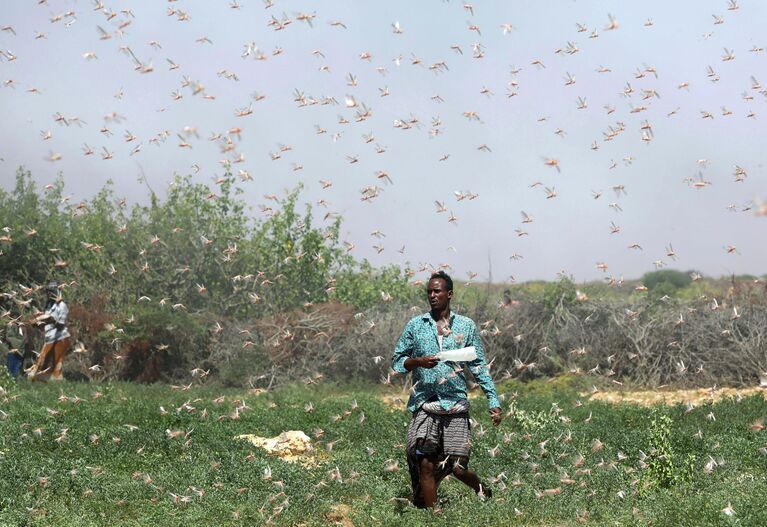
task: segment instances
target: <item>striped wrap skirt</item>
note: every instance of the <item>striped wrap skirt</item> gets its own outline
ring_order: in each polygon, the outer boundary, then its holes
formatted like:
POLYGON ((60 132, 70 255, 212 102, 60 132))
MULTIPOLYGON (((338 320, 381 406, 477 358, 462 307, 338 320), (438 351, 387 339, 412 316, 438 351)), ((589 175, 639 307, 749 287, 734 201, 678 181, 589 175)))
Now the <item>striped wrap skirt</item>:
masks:
POLYGON ((423 455, 430 454, 442 456, 454 456, 468 458, 471 450, 469 412, 442 414, 430 413, 421 408, 414 413, 408 426, 407 439, 407 451, 423 455), (430 448, 423 448, 426 444, 430 448))
POLYGON ((412 415, 408 428, 407 439, 407 463, 413 491, 413 504, 418 507, 423 507, 424 503, 420 485, 420 468, 421 460, 425 458, 435 463, 435 470, 434 477, 437 484, 454 470, 457 464, 467 469, 471 447, 470 434, 470 424, 468 411, 459 413, 441 414, 431 413, 421 408, 412 415))

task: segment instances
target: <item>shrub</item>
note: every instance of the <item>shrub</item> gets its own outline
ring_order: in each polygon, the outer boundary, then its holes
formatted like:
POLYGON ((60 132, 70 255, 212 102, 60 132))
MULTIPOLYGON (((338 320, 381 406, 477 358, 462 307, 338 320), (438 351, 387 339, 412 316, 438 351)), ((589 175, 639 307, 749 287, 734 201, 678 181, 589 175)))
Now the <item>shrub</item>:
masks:
POLYGON ((647 273, 642 276, 641 281, 651 292, 658 286, 665 283, 667 288, 673 288, 674 291, 685 287, 691 283, 692 279, 689 273, 685 273, 677 270, 665 269, 667 270, 660 270, 647 273))
POLYGON ((642 475, 640 490, 646 494, 658 488, 667 488, 682 483, 689 482, 692 478, 695 461, 695 455, 689 452, 685 458, 676 455, 671 440, 673 421, 669 415, 660 411, 657 406, 650 411, 650 441, 651 449, 649 457, 648 467, 642 475))
POLYGON ((553 314, 559 310, 573 306, 577 303, 577 298, 576 287, 572 280, 566 277, 562 277, 558 281, 546 284, 543 291, 543 305, 548 312, 553 314))
POLYGON ((403 270, 395 265, 375 269, 367 260, 363 260, 357 267, 349 267, 336 275, 335 299, 342 303, 354 306, 361 310, 369 309, 384 302, 393 302, 400 305, 413 301, 416 294, 415 289, 407 283, 407 270, 403 270))
POLYGON ((520 427, 526 432, 530 432, 539 430, 555 424, 559 422, 558 415, 553 406, 548 412, 541 410, 537 411, 529 410, 525 410, 518 407, 516 401, 511 401, 507 415, 516 425, 520 427))

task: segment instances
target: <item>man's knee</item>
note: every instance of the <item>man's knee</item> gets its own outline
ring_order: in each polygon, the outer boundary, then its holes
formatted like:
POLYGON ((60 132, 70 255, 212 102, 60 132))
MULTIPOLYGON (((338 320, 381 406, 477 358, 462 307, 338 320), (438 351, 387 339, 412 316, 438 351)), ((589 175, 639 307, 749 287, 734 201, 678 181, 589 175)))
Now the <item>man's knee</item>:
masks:
POLYGON ((434 472, 435 464, 431 459, 427 458, 422 458, 419 467, 422 474, 431 476, 434 472))

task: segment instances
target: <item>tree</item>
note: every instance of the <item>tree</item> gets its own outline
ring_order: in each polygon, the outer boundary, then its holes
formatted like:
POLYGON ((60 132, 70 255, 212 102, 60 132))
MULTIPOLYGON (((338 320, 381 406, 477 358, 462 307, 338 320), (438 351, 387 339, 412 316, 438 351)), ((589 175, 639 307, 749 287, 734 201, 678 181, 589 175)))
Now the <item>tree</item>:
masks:
POLYGON ((667 290, 671 289, 674 292, 689 285, 692 281, 690 274, 675 270, 667 269, 669 270, 660 270, 647 273, 642 276, 641 281, 644 285, 651 292, 662 283, 669 284, 663 288, 667 290))

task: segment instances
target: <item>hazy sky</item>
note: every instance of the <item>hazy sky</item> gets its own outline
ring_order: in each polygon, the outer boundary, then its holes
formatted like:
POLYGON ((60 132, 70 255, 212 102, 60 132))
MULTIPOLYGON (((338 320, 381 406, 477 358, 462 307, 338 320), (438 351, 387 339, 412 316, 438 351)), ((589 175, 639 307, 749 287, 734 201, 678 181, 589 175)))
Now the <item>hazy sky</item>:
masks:
POLYGON ((580 281, 613 277, 635 278, 659 265, 713 275, 767 272, 767 219, 753 212, 767 197, 764 154, 767 109, 766 2, 741 0, 733 10, 727 1, 513 1, 473 2, 473 13, 462 1, 276 1, 270 8, 261 0, 103 1, 103 10, 91 1, 5 1, 0 16, 0 131, 0 187, 11 188, 17 167, 24 164, 42 186, 62 171, 72 200, 89 198, 110 178, 118 194, 134 202, 147 200, 147 188, 136 181, 142 168, 152 189, 163 195, 175 172, 214 186, 229 159, 256 217, 267 196, 304 183, 303 200, 313 203, 320 220, 327 210, 343 215, 343 240, 355 244, 354 255, 376 263, 449 264, 456 278, 487 278, 490 261, 494 281, 552 279, 563 269, 580 281), (378 186, 371 199, 361 201, 363 187, 378 186), (478 196, 458 200, 455 191, 478 196), (443 202, 447 212, 438 213, 435 201, 443 202), (522 210, 533 220, 523 224, 522 210))

